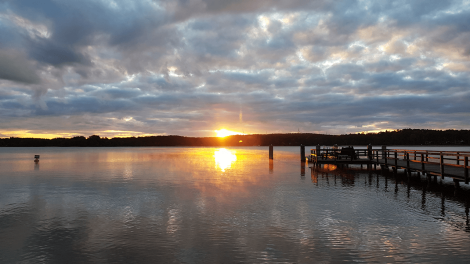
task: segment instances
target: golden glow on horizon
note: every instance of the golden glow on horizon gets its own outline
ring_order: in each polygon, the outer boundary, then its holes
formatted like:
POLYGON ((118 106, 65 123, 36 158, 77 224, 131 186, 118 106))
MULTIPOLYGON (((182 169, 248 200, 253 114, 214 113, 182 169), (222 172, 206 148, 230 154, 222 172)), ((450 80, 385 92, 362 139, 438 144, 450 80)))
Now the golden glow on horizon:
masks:
POLYGON ((214 158, 216 163, 216 167, 220 168, 224 173, 226 168, 227 169, 231 167, 232 163, 236 161, 237 159, 236 155, 232 153, 235 153, 235 151, 230 151, 224 148, 222 148, 214 152, 214 158))
POLYGON ((134 131, 107 130, 103 131, 95 131, 84 133, 76 132, 72 133, 62 132, 50 133, 47 131, 42 131, 38 132, 31 130, 14 130, 10 131, 0 130, 0 138, 18 137, 19 138, 40 138, 44 139, 63 138, 71 138, 77 136, 83 136, 87 137, 93 135, 98 135, 101 137, 106 137, 110 138, 115 137, 135 137, 156 136, 156 134, 148 134, 140 132, 134 131))
MULTIPOLYGON (((102 134, 107 137, 140 137, 153 136, 157 136, 154 134, 145 134, 141 132, 134 131, 130 131, 112 130, 105 130, 107 131, 103 131, 102 134), (111 134, 111 136, 107 136, 110 134, 111 134)), ((98 134, 98 135, 102 136, 99 134, 98 134)))
POLYGON ((214 130, 214 131, 217 135, 217 137, 224 137, 232 135, 243 135, 243 133, 242 133, 231 131, 225 129, 222 129, 218 130, 214 130))
POLYGON ((0 138, 3 137, 9 137, 30 138, 41 138, 45 139, 60 138, 70 138, 74 136, 76 136, 76 134, 72 133, 49 133, 48 131, 40 132, 34 132, 30 130, 25 130, 5 131, 1 131, 0 129, 0 138))

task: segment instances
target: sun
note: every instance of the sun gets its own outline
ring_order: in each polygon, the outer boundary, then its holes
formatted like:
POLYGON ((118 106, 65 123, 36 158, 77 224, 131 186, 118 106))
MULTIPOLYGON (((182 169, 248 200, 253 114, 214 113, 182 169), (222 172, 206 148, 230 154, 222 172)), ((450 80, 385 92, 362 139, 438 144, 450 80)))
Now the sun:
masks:
POLYGON ((219 130, 214 130, 214 131, 217 135, 217 137, 224 137, 232 135, 243 135, 242 133, 231 131, 225 129, 221 129, 219 130))

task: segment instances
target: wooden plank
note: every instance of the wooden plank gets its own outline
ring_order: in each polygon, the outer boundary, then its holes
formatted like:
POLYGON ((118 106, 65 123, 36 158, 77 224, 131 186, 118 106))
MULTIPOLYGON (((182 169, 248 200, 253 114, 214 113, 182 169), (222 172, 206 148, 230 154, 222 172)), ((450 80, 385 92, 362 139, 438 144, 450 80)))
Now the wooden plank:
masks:
POLYGON ((434 155, 440 155, 441 152, 444 153, 449 156, 462 156, 462 154, 466 155, 470 155, 470 152, 466 151, 439 151, 421 150, 423 151, 417 150, 399 149, 393 149, 394 151, 405 152, 414 152, 416 151, 418 153, 428 153, 434 155))
MULTIPOLYGON (((451 167, 447 167, 446 166, 445 171, 446 169, 445 176, 449 176, 458 177, 462 179, 464 178, 463 172, 462 168, 451 167)), ((429 162, 426 166, 426 172, 430 173, 432 172, 436 175, 441 175, 440 172, 440 164, 429 164, 429 162)), ((421 171, 421 167, 420 163, 410 163, 410 168, 414 171, 421 171)), ((396 167, 405 169, 406 167, 406 161, 400 160, 397 163, 396 167)), ((394 166, 394 164, 388 163, 388 165, 394 166)), ((382 159, 381 162, 383 162, 382 159)))

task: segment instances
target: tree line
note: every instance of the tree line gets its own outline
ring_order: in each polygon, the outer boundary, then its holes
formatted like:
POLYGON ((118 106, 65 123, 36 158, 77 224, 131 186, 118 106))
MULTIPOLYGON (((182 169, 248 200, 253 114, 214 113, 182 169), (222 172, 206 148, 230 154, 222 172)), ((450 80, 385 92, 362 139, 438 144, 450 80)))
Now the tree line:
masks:
POLYGON ((439 130, 417 129, 401 129, 403 130, 388 131, 376 133, 366 133, 335 135, 308 133, 264 134, 236 135, 224 137, 187 137, 174 135, 162 136, 134 137, 121 138, 119 137, 111 138, 101 137, 98 135, 92 135, 87 138, 83 136, 79 136, 71 138, 59 138, 49 139, 27 138, 9 137, 11 138, 0 138, 0 147, 100 147, 141 146, 267 146, 272 144, 274 146, 297 146, 302 144, 308 146, 319 145, 365 145, 369 144, 376 145, 470 145, 470 130, 439 130))

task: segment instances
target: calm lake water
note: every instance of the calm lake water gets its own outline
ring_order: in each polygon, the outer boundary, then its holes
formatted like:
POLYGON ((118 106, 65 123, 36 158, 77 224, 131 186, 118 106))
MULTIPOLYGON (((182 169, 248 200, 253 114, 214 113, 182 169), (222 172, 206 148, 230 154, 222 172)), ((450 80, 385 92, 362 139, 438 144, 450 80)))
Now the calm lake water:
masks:
MULTIPOLYGON (((268 161, 268 147, 246 148, 0 148, 0 263, 99 263, 108 262, 131 263, 302 263, 361 262, 470 263, 470 237, 468 200, 469 192, 464 183, 460 191, 445 183, 429 183, 415 175, 411 180, 378 171, 368 172, 353 168, 346 170, 328 168, 312 170, 299 162, 299 147, 274 147, 274 162, 268 161), (40 163, 33 163, 34 154, 41 154, 40 163)), ((470 151, 468 148, 437 148, 441 150, 470 151)))

